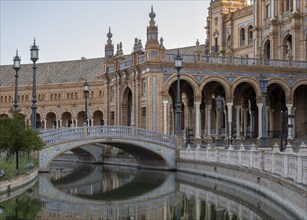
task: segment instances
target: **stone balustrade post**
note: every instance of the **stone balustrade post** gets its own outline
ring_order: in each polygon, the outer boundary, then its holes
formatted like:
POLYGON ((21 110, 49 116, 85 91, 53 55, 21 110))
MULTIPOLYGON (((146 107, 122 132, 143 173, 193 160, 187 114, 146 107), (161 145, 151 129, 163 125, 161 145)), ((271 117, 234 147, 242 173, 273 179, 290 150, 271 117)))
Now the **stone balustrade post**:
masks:
POLYGON ((239 158, 238 165, 241 166, 242 164, 242 151, 246 150, 245 149, 243 143, 241 143, 240 146, 238 153, 239 154, 239 158))
POLYGON ((83 137, 89 136, 88 135, 88 126, 84 126, 83 129, 83 137))
POLYGON ((230 164, 231 158, 230 160, 231 155, 231 151, 233 151, 234 150, 232 146, 230 146, 227 151, 227 163, 230 164))
MULTIPOLYGON (((305 143, 303 141, 301 145, 300 145, 297 157, 297 175, 296 182, 298 183, 307 184, 307 176, 304 176, 304 171, 305 169, 306 171, 307 167, 304 167, 304 164, 303 159, 305 158, 306 161, 307 153, 307 147, 305 143)), ((306 166, 307 166, 306 162, 305 165, 306 166)))
POLYGON ((272 154, 271 167, 271 173, 275 174, 276 172, 276 154, 281 152, 279 150, 279 146, 276 142, 273 146, 272 154))
POLYGON ((282 153, 283 157, 283 170, 282 177, 284 178, 288 178, 289 176, 289 154, 293 154, 292 146, 291 146, 289 142, 286 146, 286 149, 284 153, 282 153))

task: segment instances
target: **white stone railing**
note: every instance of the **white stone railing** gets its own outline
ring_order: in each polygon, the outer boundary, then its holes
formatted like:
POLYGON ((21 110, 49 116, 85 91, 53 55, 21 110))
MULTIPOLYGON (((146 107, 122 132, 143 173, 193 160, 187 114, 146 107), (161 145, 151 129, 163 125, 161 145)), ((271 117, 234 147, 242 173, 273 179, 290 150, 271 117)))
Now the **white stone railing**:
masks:
POLYGON ((68 140, 79 139, 84 137, 83 130, 82 126, 77 128, 72 128, 58 129, 54 129, 45 131, 42 133, 40 133, 40 136, 43 141, 46 145, 50 145, 56 143, 63 142, 68 140))
POLYGON ((229 149, 219 148, 210 148, 190 148, 180 149, 179 155, 180 159, 196 161, 213 162, 232 165, 254 169, 287 179, 293 181, 293 182, 307 185, 307 146, 303 143, 302 143, 297 153, 293 152, 292 146, 288 144, 285 152, 280 152, 277 144, 274 145, 273 149, 267 150, 257 150, 254 144, 250 150, 246 150, 242 144, 239 150, 234 150, 231 146, 229 149))
POLYGON ((65 128, 63 129, 54 129, 42 132, 40 136, 45 144, 48 145, 67 141, 72 140, 76 140, 84 138, 95 137, 113 137, 132 138, 138 140, 143 140, 166 145, 171 148, 175 148, 175 136, 165 135, 154 131, 150 131, 143 129, 133 127, 121 126, 94 126, 92 127, 65 128))

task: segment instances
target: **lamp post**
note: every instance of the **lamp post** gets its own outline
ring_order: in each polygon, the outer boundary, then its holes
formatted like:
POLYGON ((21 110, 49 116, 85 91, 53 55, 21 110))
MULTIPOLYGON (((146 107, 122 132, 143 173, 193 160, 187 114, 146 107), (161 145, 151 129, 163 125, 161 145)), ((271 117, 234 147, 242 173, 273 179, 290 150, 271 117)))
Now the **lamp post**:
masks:
POLYGON ((20 62, 21 60, 19 56, 18 55, 18 50, 16 50, 16 55, 13 59, 14 63, 13 64, 14 66, 13 67, 16 72, 15 77, 15 87, 14 104, 14 112, 17 112, 18 110, 18 76, 19 78, 18 71, 19 71, 21 67, 21 63, 20 62))
POLYGON ((216 99, 217 116, 217 127, 216 131, 217 133, 216 146, 219 147, 223 147, 223 142, 221 138, 221 128, 220 130, 221 124, 221 119, 220 115, 222 107, 222 102, 223 100, 221 96, 219 94, 216 99))
POLYGON ((31 110, 32 108, 31 126, 32 130, 35 130, 36 128, 36 111, 37 107, 36 102, 37 102, 36 97, 36 62, 38 59, 38 53, 39 49, 36 45, 35 39, 34 38, 34 43, 31 47, 30 49, 31 53, 31 59, 33 63, 33 79, 32 96, 32 105, 31 110))
POLYGON ((259 80, 262 97, 262 135, 260 138, 260 147, 263 148, 268 148, 269 146, 267 134, 267 125, 266 104, 266 100, 268 84, 268 80, 266 76, 263 74, 261 74, 259 80))
POLYGON ((84 90, 85 106, 85 110, 84 121, 84 125, 87 126, 88 126, 88 107, 87 100, 89 92, 89 85, 86 79, 85 82, 83 86, 84 86, 84 90))
POLYGON ((182 58, 179 53, 179 49, 177 52, 177 54, 174 60, 175 62, 175 67, 177 71, 177 90, 176 101, 175 118, 176 129, 175 130, 175 134, 180 134, 182 133, 181 128, 181 119, 182 115, 181 104, 180 84, 180 71, 182 67, 182 58))

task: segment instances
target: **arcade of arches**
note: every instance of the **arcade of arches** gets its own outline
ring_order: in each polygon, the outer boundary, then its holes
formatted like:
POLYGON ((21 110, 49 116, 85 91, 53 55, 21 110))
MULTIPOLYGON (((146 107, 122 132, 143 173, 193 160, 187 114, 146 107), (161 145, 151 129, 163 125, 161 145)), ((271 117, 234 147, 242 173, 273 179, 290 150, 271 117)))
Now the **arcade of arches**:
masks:
MULTIPOLYGON (((209 76, 205 80, 198 82, 188 74, 182 74, 180 82, 182 106, 182 118, 181 130, 191 129, 193 134, 196 139, 214 140, 219 132, 222 138, 231 138, 239 141, 258 138, 262 136, 262 95, 257 80, 253 78, 238 78, 230 84, 224 77, 215 76, 209 76), (216 106, 216 96, 221 96, 223 100, 220 118, 221 119, 219 130, 217 120, 218 114, 216 106)), ((175 129, 175 117, 174 117, 176 97, 176 76, 172 75, 164 84, 156 100, 161 100, 161 103, 156 102, 156 122, 153 122, 154 118, 152 112, 153 107, 149 96, 142 97, 139 93, 135 94, 135 87, 131 86, 122 87, 120 92, 116 90, 114 95, 116 100, 120 100, 117 108, 110 108, 109 114, 105 113, 101 110, 94 110, 90 109, 88 113, 88 122, 89 126, 101 125, 116 125, 135 126, 153 131, 153 124, 156 123, 156 130, 168 134, 173 134, 175 129), (142 104, 145 97, 147 105, 142 104), (120 97, 116 96, 121 93, 120 97)), ((281 111, 287 111, 296 117, 291 122, 294 126, 288 130, 288 139, 307 137, 307 82, 300 81, 291 87, 282 79, 271 78, 269 82, 266 99, 266 111, 268 136, 271 138, 279 138, 281 129, 281 111)), ((81 108, 79 111, 73 110, 42 112, 38 108, 37 115, 37 127, 43 129, 70 127, 79 127, 84 125, 85 112, 81 108)), ((31 114, 26 115, 26 119, 30 124, 31 114)), ((8 116, 8 114, 1 114, 0 117, 8 116)))

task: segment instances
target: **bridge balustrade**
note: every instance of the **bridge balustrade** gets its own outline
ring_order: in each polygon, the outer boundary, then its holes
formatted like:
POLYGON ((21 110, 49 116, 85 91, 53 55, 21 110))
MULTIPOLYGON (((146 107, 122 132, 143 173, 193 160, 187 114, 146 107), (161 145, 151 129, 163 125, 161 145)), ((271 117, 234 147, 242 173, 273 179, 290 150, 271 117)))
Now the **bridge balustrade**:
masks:
POLYGON ((68 140, 79 139, 83 137, 84 137, 83 130, 82 126, 78 128, 68 128, 57 130, 59 129, 54 129, 46 131, 40 134, 40 136, 43 141, 46 145, 50 145, 56 143, 63 142, 68 140))
POLYGON ((302 143, 297 153, 293 152, 292 145, 287 145, 287 149, 284 153, 279 151, 279 146, 275 143, 273 150, 262 151, 256 150, 254 145, 250 150, 246 150, 242 144, 238 150, 231 148, 227 149, 215 148, 210 149, 206 148, 192 148, 180 149, 179 155, 180 159, 195 161, 200 161, 213 162, 227 164, 249 168, 255 169, 261 172, 266 172, 272 175, 276 175, 282 178, 286 178, 293 181, 293 182, 300 183, 307 185, 307 147, 302 143))
POLYGON ((133 127, 121 126, 94 126, 92 127, 66 128, 56 130, 56 129, 45 131, 40 133, 40 136, 45 144, 49 145, 61 142, 89 137, 126 137, 135 139, 139 140, 143 140, 150 141, 155 143, 164 144, 171 148, 175 149, 175 140, 174 136, 167 135, 156 132, 138 128, 133 127))

